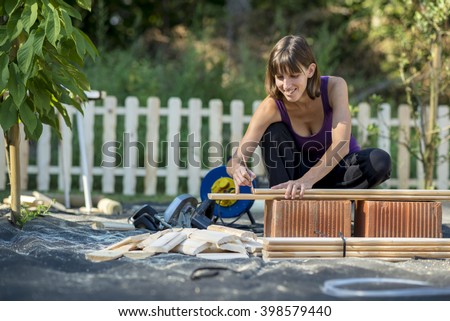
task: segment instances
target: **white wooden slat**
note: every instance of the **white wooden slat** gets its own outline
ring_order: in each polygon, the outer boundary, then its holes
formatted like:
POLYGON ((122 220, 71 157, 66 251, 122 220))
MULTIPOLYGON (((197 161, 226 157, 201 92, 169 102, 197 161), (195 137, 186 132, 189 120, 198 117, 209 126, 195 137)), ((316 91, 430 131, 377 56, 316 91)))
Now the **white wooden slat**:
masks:
MULTIPOLYGON (((58 164, 60 171, 58 178, 58 189, 64 191, 65 199, 64 205, 68 208, 70 208, 70 196, 71 185, 72 177, 71 179, 72 156, 73 152, 72 147, 73 143, 72 139, 73 135, 71 130, 65 123, 61 115, 60 118, 60 125, 61 139, 59 142, 59 154, 58 164)), ((66 106, 67 111, 70 118, 73 120, 74 108, 70 106, 66 106)))
POLYGON ((230 137, 231 139, 230 143, 234 146, 238 146, 243 134, 244 123, 242 122, 244 113, 244 103, 240 100, 232 100, 230 105, 231 117, 231 121, 230 125, 231 135, 230 137))
POLYGON ((135 195, 136 185, 136 169, 138 165, 138 159, 137 157, 139 149, 139 145, 137 132, 138 126, 138 116, 139 102, 136 97, 127 97, 125 101, 125 107, 126 111, 125 116, 125 130, 123 138, 123 165, 124 169, 123 184, 123 191, 124 195, 135 195))
MULTIPOLYGON (((87 171, 88 175, 87 178, 88 185, 90 190, 92 190, 93 181, 92 170, 94 163, 94 133, 95 111, 94 113, 95 105, 95 101, 89 101, 84 104, 83 122, 84 134, 85 148, 87 163, 87 171)), ((80 190, 83 186, 82 181, 80 178, 80 190)))
POLYGON ((384 150, 389 153, 390 153, 390 129, 391 109, 389 104, 381 104, 381 107, 378 113, 379 134, 378 139, 378 147, 384 150))
POLYGON ((188 126, 188 165, 188 193, 197 197, 200 193, 201 177, 201 168, 202 164, 201 159, 201 141, 202 143, 201 134, 202 119, 201 115, 202 103, 200 99, 190 99, 188 102, 189 113, 188 126))
POLYGON ((399 188, 404 189, 409 188, 410 182, 409 183, 410 169, 410 154, 407 148, 410 144, 409 139, 410 141, 410 114, 411 110, 409 105, 401 104, 398 110, 398 115, 400 123, 399 128, 399 139, 397 161, 397 174, 399 182, 399 188))
POLYGON ((223 105, 221 100, 217 99, 214 99, 209 101, 209 136, 208 159, 208 166, 214 168, 223 165, 223 154, 224 150, 223 145, 223 137, 222 133, 223 129, 223 105))
POLYGON ((437 189, 449 189, 449 155, 449 135, 450 131, 449 129, 450 125, 449 114, 450 111, 448 106, 442 105, 438 107, 437 124, 440 130, 440 144, 438 148, 438 152, 437 177, 437 189))
POLYGON ((144 188, 145 188, 144 195, 156 195, 157 191, 158 166, 159 152, 159 147, 160 109, 160 100, 156 97, 150 97, 147 101, 147 119, 146 142, 145 163, 146 173, 145 171, 144 188))
MULTIPOLYGON (((258 146, 254 152, 253 157, 253 161, 252 168, 253 172, 258 176, 256 177, 262 177, 266 175, 266 172, 263 159, 262 156, 262 152, 260 147, 258 144, 258 146)), ((252 107, 253 113, 253 115, 261 102, 259 101, 255 101, 252 107)))
POLYGON ((368 142, 368 127, 370 123, 370 106, 367 102, 363 102, 358 104, 358 113, 357 117, 358 131, 358 142, 361 147, 365 147, 368 142))
POLYGON ((6 154, 6 149, 4 137, 4 132, 2 128, 0 126, 0 190, 5 190, 6 186, 7 169, 6 154))
POLYGON ((50 188, 50 170, 49 172, 51 161, 51 129, 49 125, 43 125, 43 130, 41 136, 37 142, 37 165, 36 165, 38 169, 37 174, 37 187, 39 191, 48 191, 50 188))
POLYGON ((167 140, 168 144, 167 149, 167 168, 168 172, 166 178, 166 185, 165 189, 167 195, 176 195, 178 192, 178 187, 179 179, 178 175, 179 169, 180 147, 180 140, 181 112, 181 101, 179 98, 175 98, 171 97, 168 102, 168 108, 169 112, 168 117, 168 123, 167 140))
POLYGON ((102 193, 115 193, 115 171, 119 164, 117 164, 118 156, 117 152, 118 144, 116 136, 117 116, 117 98, 112 96, 106 96, 104 102, 104 106, 103 108, 105 111, 103 115, 102 162, 101 166, 102 170, 102 193))
POLYGON ((26 138, 23 122, 19 124, 20 132, 19 141, 20 159, 20 171, 21 169, 20 178, 20 186, 22 191, 27 190, 28 182, 28 174, 29 152, 29 142, 26 138))

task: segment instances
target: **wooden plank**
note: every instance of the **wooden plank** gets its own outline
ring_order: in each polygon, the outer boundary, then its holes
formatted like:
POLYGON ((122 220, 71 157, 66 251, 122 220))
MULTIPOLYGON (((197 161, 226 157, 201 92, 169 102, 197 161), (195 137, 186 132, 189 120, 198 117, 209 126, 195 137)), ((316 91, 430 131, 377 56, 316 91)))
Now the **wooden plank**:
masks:
POLYGON ((248 258, 248 256, 247 254, 239 253, 229 253, 223 252, 225 253, 200 253, 196 255, 197 257, 210 260, 226 260, 233 259, 248 258))
POLYGON ((124 195, 135 195, 136 189, 136 170, 138 166, 138 158, 137 156, 139 143, 137 131, 138 127, 138 116, 139 102, 137 97, 127 97, 125 101, 125 127, 123 147, 123 166, 124 170, 123 183, 123 191, 124 195))
POLYGON ((114 260, 121 257, 125 253, 137 247, 136 246, 135 244, 128 244, 121 247, 117 248, 113 250, 105 250, 107 249, 92 252, 88 253, 85 254, 86 259, 87 259, 93 262, 102 262, 114 260))
MULTIPOLYGON (((368 195, 347 195, 343 194, 331 195, 319 195, 305 194, 302 199, 305 200, 368 200, 391 201, 450 201, 449 196, 434 195, 368 195)), ((212 200, 266 200, 285 199, 284 194, 242 194, 220 193, 209 193, 208 198, 212 200)))
POLYGON ((107 96, 104 101, 103 127, 102 148, 102 161, 101 165, 102 171, 102 193, 115 193, 115 168, 118 164, 116 163, 118 155, 116 151, 118 147, 116 144, 117 110, 117 98, 112 96, 107 96))
POLYGON ((191 98, 188 102, 189 113, 188 120, 188 157, 187 165, 188 173, 188 193, 194 195, 198 195, 200 190, 201 180, 201 150, 200 142, 202 141, 201 132, 202 117, 201 116, 202 103, 200 99, 191 98))
POLYGON ((162 236, 172 231, 171 229, 167 229, 165 230, 159 231, 149 236, 144 240, 138 243, 137 246, 138 248, 143 249, 148 246, 150 245, 156 240, 162 236))
MULTIPOLYGON (((345 239, 346 246, 418 246, 416 245, 425 246, 450 246, 450 239, 440 238, 409 238, 393 237, 391 238, 351 237, 345 239)), ((277 237, 273 238, 263 238, 263 246, 272 246, 315 245, 319 246, 330 245, 342 245, 344 241, 340 238, 331 238, 309 237, 277 237)))
POLYGON ((166 191, 165 189, 167 195, 177 195, 178 191, 179 175, 179 162, 180 142, 181 138, 180 136, 181 116, 180 118, 181 110, 181 100, 178 98, 171 97, 168 102, 168 111, 167 150, 167 164, 166 187, 166 191))
POLYGON ((137 228, 133 225, 128 223, 116 222, 105 221, 103 222, 95 222, 90 226, 94 229, 99 230, 110 230, 125 231, 134 230, 137 228))
MULTIPOLYGON (((314 196, 331 196, 335 195, 366 196, 374 195, 379 196, 390 196, 394 195, 399 196, 445 196, 450 198, 450 190, 437 190, 415 189, 310 189, 305 191, 305 196, 309 195, 314 196)), ((255 194, 285 194, 286 189, 255 188, 255 194)))
POLYGON ((396 252, 398 251, 390 252, 384 252, 362 251, 350 251, 346 253, 346 257, 358 257, 375 258, 382 257, 386 258, 390 257, 401 258, 411 258, 415 257, 434 258, 440 258, 444 259, 446 258, 450 258, 450 252, 431 252, 427 251, 423 252, 396 252))
POLYGON ((197 240, 206 241, 218 245, 239 240, 237 236, 215 231, 205 230, 197 230, 190 235, 189 238, 197 240))
POLYGON ((318 252, 343 251, 343 245, 341 244, 342 245, 336 244, 338 245, 268 245, 263 247, 264 251, 275 252, 318 252))
POLYGON ((263 242, 263 246, 272 245, 339 245, 343 243, 343 240, 340 238, 336 238, 308 237, 265 237, 262 242, 263 242))
POLYGON ((36 200, 41 201, 47 206, 51 206, 50 205, 54 208, 60 211, 66 212, 68 210, 64 205, 60 203, 55 200, 53 200, 43 194, 36 191, 31 192, 36 199, 36 200))
POLYGON ((174 248, 172 251, 173 252, 189 255, 196 255, 201 252, 209 248, 210 244, 210 243, 206 241, 202 241, 188 238, 174 248))
POLYGON ((141 234, 133 236, 126 237, 126 238, 118 242, 111 245, 106 248, 108 250, 112 250, 121 247, 121 246, 133 243, 138 243, 146 239, 152 235, 151 233, 143 233, 145 234, 141 234))
POLYGON ((231 243, 226 243, 218 245, 216 245, 214 244, 213 246, 218 248, 222 250, 230 251, 231 252, 242 253, 247 254, 247 251, 244 245, 230 242, 231 243))
POLYGON ((145 164, 144 191, 144 195, 156 195, 157 191, 158 170, 159 154, 159 146, 160 138, 159 140, 160 118, 160 100, 156 97, 149 97, 147 100, 147 111, 146 115, 147 119, 145 155, 144 154, 145 164))
POLYGON ((305 252, 276 252, 263 250, 262 253, 264 258, 304 258, 327 257, 331 257, 338 258, 343 257, 343 252, 341 251, 327 251, 305 252))
POLYGON ((123 253, 123 256, 134 260, 138 260, 145 259, 152 256, 156 255, 158 253, 153 252, 149 252, 140 250, 136 250, 134 251, 130 251, 123 253))
POLYGON ((255 233, 250 231, 246 231, 238 229, 220 225, 212 224, 207 227, 207 230, 220 232, 229 234, 237 236, 242 239, 248 238, 249 239, 257 240, 257 237, 255 233))
POLYGON ((261 252, 263 246, 262 242, 249 240, 245 240, 244 239, 243 244, 248 253, 252 253, 261 252))
POLYGON ((175 247, 185 240, 186 240, 187 236, 186 234, 178 232, 170 232, 162 236, 153 242, 148 246, 147 246, 143 249, 150 252, 161 253, 167 253, 175 247))

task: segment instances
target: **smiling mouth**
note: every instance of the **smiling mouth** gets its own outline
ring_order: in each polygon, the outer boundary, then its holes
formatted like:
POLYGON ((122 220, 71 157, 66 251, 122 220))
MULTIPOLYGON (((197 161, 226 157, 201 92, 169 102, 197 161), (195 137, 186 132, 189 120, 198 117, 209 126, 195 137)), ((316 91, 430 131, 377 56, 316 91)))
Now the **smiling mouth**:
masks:
POLYGON ((285 94, 290 95, 292 95, 295 91, 297 89, 293 89, 289 91, 285 91, 285 94))

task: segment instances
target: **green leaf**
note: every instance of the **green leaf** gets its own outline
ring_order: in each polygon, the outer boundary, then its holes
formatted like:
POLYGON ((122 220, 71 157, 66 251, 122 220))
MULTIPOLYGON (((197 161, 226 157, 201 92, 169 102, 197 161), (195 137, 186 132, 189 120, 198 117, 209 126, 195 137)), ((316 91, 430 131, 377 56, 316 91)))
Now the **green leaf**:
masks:
POLYGON ((13 0, 6 0, 5 4, 5 8, 7 15, 11 15, 17 7, 23 3, 23 1, 13 0))
POLYGON ((6 26, 0 26, 0 46, 1 46, 6 43, 9 39, 9 36, 7 32, 6 26))
POLYGON ((36 2, 30 3, 26 2, 24 10, 22 14, 22 18, 24 25, 24 29, 28 32, 34 24, 36 22, 38 14, 38 5, 36 2))
POLYGON ((25 43, 21 45, 17 53, 17 58, 19 67, 21 71, 25 74, 29 71, 31 64, 33 60, 34 52, 34 47, 35 40, 34 31, 33 31, 28 38, 25 43))
POLYGON ((35 114, 28 104, 26 102, 22 104, 20 109, 19 110, 19 116, 25 127, 30 133, 33 133, 36 127, 37 123, 37 118, 35 114))
POLYGON ((1 91, 7 87, 9 76, 9 68, 8 70, 9 59, 8 55, 6 53, 0 55, 0 91, 1 91))
POLYGON ((55 8, 50 3, 49 7, 51 11, 52 12, 48 13, 46 19, 47 19, 45 27, 45 33, 47 38, 51 44, 55 46, 57 41, 60 34, 61 28, 60 23, 59 16, 55 8))
POLYGON ((95 46, 88 36, 82 31, 80 30, 78 30, 84 40, 85 45, 85 49, 91 57, 93 59, 95 59, 96 56, 98 56, 98 52, 95 46))
POLYGON ((8 83, 8 87, 10 95, 13 99, 13 100, 16 105, 16 106, 20 107, 25 98, 26 91, 25 86, 24 86, 22 81, 23 77, 21 77, 19 68, 18 67, 15 63, 11 63, 10 65, 9 63, 9 71, 10 75, 8 83))
POLYGON ((43 57, 43 53, 42 50, 45 38, 45 33, 44 29, 40 28, 38 28, 35 33, 35 37, 33 45, 33 50, 35 54, 41 57, 43 57))
POLYGON ((91 10, 91 0, 78 0, 76 1, 77 3, 80 7, 89 11, 91 10))
POLYGON ((0 126, 2 127, 3 131, 6 131, 10 129, 13 125, 18 123, 18 113, 16 108, 10 95, 7 99, 2 102, 0 102, 0 126))
POLYGON ((79 11, 73 7, 64 2, 60 2, 60 10, 63 11, 67 12, 69 15, 70 16, 76 19, 81 21, 82 19, 82 17, 79 11))
POLYGON ((67 112, 66 108, 60 103, 59 102, 55 102, 54 105, 59 112, 62 116, 64 120, 66 125, 70 128, 72 128, 72 125, 70 117, 67 112))
POLYGON ((84 57, 86 50, 84 39, 84 38, 82 35, 80 30, 78 29, 74 29, 74 31, 72 35, 73 37, 73 39, 76 44, 76 50, 78 54, 80 57, 84 57))
POLYGON ((23 23, 21 19, 20 21, 20 13, 16 14, 13 14, 9 19, 7 23, 7 33, 9 36, 10 40, 13 40, 18 37, 23 30, 23 23))
POLYGON ((37 110, 42 114, 44 114, 50 110, 54 110, 53 109, 50 104, 51 97, 51 93, 49 93, 42 78, 38 77, 35 81, 31 82, 29 88, 30 94, 33 98, 34 105, 37 110))
POLYGON ((61 13, 62 20, 64 25, 64 28, 66 32, 66 36, 68 36, 70 37, 73 31, 73 26, 72 21, 68 13, 68 12, 63 9, 60 9, 61 13))

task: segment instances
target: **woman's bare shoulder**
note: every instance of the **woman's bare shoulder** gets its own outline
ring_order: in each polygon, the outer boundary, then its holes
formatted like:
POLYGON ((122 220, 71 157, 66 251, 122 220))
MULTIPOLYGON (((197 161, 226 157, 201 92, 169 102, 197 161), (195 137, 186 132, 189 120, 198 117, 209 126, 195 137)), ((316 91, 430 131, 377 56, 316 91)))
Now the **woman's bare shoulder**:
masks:
POLYGON ((330 93, 333 91, 337 90, 338 91, 343 90, 347 90, 347 84, 344 78, 337 76, 330 76, 328 82, 328 89, 330 93))
POLYGON ((255 111, 254 116, 253 114, 252 120, 262 126, 268 126, 268 124, 282 120, 277 106, 275 101, 272 97, 268 96, 261 102, 255 111))

